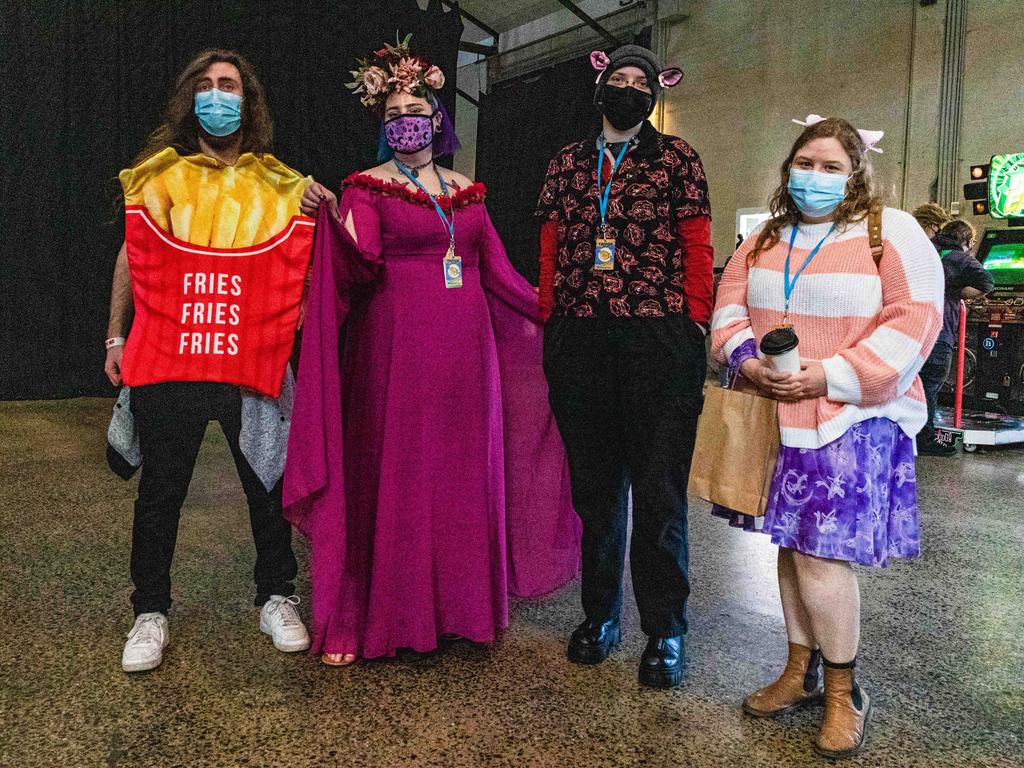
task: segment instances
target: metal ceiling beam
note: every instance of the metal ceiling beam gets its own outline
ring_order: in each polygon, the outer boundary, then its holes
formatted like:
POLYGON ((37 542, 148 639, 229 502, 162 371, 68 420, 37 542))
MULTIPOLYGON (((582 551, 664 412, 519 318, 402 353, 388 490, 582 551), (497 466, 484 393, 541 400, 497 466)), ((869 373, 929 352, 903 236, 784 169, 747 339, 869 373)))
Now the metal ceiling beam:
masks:
POLYGON ((499 32, 476 17, 461 8, 458 0, 441 0, 442 4, 449 8, 457 11, 465 19, 485 32, 497 42, 499 36, 499 32))
POLYGON ((558 2, 584 22, 588 26, 603 37, 612 46, 617 47, 621 45, 620 41, 594 19, 578 7, 573 0, 558 0, 558 2))
POLYGON ((497 45, 484 45, 460 40, 459 49, 466 52, 485 56, 489 56, 497 54, 499 50, 497 45))
POLYGON ((460 88, 456 88, 456 94, 464 99, 479 109, 479 100, 471 96, 460 88))

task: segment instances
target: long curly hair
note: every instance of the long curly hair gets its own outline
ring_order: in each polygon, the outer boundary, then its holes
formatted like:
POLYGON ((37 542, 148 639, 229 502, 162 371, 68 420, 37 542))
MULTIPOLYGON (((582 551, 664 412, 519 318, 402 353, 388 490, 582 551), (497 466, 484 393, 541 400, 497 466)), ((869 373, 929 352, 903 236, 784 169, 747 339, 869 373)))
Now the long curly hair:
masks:
POLYGON ((773 247, 779 242, 784 227, 798 225, 801 215, 788 189, 790 167, 798 151, 809 142, 821 138, 837 138, 852 161, 853 171, 847 183, 846 197, 835 210, 834 224, 841 230, 848 225, 864 218, 871 208, 882 204, 875 191, 873 169, 864 143, 854 127, 842 118, 829 118, 806 128, 796 140, 781 167, 779 185, 770 197, 769 206, 772 216, 762 229, 748 258, 750 264, 755 263, 760 253, 773 247))
POLYGON ((150 134, 143 149, 133 163, 136 164, 167 147, 174 147, 181 155, 200 153, 198 121, 194 114, 194 102, 195 84, 211 65, 220 62, 230 63, 238 69, 242 79, 243 93, 241 121, 241 152, 265 153, 270 151, 273 139, 273 124, 265 93, 253 67, 243 56, 231 50, 211 48, 201 52, 190 62, 176 79, 160 126, 150 134))

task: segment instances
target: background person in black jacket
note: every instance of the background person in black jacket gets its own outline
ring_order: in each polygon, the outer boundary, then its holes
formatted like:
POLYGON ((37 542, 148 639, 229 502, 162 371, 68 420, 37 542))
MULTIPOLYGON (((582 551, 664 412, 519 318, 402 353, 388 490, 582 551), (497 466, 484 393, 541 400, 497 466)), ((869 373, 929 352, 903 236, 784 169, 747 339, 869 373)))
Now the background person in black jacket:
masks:
POLYGON ((956 452, 954 447, 938 443, 935 438, 934 419, 938 392, 949 373, 959 329, 960 316, 959 303, 961 298, 968 299, 979 298, 992 290, 994 284, 991 275, 970 252, 975 243, 975 228, 967 221, 955 220, 944 226, 932 240, 941 258, 945 277, 945 296, 943 326, 935 345, 920 373, 927 400, 928 420, 917 437, 919 454, 950 456, 956 452))

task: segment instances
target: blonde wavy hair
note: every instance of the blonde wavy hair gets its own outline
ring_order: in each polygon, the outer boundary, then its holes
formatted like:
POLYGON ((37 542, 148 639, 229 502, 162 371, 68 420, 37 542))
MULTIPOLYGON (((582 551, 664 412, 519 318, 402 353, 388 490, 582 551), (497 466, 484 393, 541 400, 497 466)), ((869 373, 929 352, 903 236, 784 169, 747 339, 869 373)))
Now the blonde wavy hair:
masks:
POLYGON ((760 253, 773 247, 779 242, 782 230, 788 226, 795 226, 799 223, 801 214, 788 190, 790 167, 798 151, 809 142, 821 138, 837 138, 850 158, 853 170, 847 184, 845 200, 836 208, 834 221, 838 229, 863 219, 872 207, 880 206, 881 202, 875 191, 873 169, 864 143, 853 126, 842 118, 829 118, 816 124, 806 127, 794 143, 781 168, 780 183, 769 200, 769 206, 772 216, 762 229, 748 258, 750 264, 755 263, 760 253))

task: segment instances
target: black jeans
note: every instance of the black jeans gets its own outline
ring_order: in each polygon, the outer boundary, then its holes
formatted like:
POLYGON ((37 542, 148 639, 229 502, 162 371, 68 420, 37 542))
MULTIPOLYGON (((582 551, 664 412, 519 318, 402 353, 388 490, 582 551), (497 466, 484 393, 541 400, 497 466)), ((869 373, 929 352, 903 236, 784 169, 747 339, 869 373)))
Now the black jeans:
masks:
POLYGON ((131 575, 135 588, 131 598, 136 616, 149 612, 167 613, 171 604, 170 572, 176 541, 179 519, 208 421, 212 418, 220 423, 229 444, 248 504, 257 557, 254 572, 257 594, 255 604, 261 607, 273 593, 288 596, 293 594, 297 565, 291 546, 291 528, 282 515, 280 482, 268 493, 240 451, 241 403, 237 388, 199 389, 201 396, 177 407, 164 396, 154 396, 164 384, 152 388, 142 387, 132 390, 132 407, 137 423, 143 460, 134 515, 131 560, 131 575))
POLYGON ((630 555, 633 584, 643 631, 651 637, 669 636, 686 633, 686 601, 691 590, 688 577, 687 484, 706 371, 705 338, 697 326, 683 315, 660 318, 552 318, 546 326, 544 360, 552 407, 567 449, 574 507, 583 521, 582 603, 587 619, 600 622, 619 616, 628 519, 627 503, 630 487, 633 495, 633 527, 630 555))
POLYGON ((936 343, 932 351, 920 371, 920 375, 925 393, 927 408, 927 422, 917 437, 923 440, 929 440, 934 439, 934 420, 938 394, 949 374, 954 350, 950 345, 940 341, 936 343))

